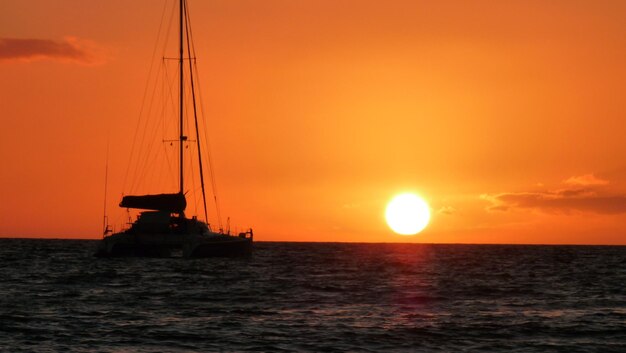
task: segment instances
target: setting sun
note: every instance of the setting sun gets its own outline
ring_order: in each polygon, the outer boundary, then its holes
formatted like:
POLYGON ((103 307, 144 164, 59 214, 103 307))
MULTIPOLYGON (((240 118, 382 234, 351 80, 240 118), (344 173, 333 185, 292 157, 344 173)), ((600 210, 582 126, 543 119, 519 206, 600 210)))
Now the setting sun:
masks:
POLYGON ((423 198, 411 193, 405 193, 394 197, 388 204, 386 208, 385 216, 387 223, 392 230, 397 233, 403 235, 413 235, 419 233, 428 225, 430 218, 430 210, 429 206, 423 198))

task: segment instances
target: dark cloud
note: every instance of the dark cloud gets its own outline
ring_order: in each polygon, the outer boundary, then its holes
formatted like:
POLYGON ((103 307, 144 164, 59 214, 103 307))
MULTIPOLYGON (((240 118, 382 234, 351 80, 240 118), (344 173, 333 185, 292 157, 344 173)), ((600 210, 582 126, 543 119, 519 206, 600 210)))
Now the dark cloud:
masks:
POLYGON ((506 211, 518 209, 525 209, 551 213, 566 213, 581 212, 601 214, 615 214, 626 213, 626 195, 613 193, 605 189, 609 181, 596 177, 593 173, 579 176, 573 176, 563 181, 566 186, 562 189, 551 191, 525 192, 481 195, 481 198, 492 203, 486 210, 493 211, 506 211))
POLYGON ((75 38, 66 38, 62 41, 58 41, 43 39, 28 39, 0 38, 0 60, 21 60, 28 61, 48 59, 48 60, 69 61, 85 64, 95 64, 102 61, 101 55, 97 55, 98 50, 94 44, 88 41, 75 38))
POLYGON ((529 209, 552 213, 587 212, 601 214, 615 214, 626 213, 626 195, 600 195, 590 189, 576 189, 572 190, 561 190, 552 192, 505 193, 494 195, 483 195, 482 198, 491 202, 491 206, 487 208, 491 211, 506 211, 514 209, 529 209))

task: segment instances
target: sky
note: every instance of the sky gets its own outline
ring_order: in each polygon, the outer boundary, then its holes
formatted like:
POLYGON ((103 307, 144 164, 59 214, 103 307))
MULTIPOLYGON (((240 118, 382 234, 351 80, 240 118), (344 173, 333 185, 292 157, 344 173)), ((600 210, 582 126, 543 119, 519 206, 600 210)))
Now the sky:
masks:
MULTIPOLYGON (((253 227, 258 241, 295 241, 559 244, 626 244, 626 64, 626 2, 619 0, 488 1, 350 0, 189 0, 202 98, 222 219, 229 217, 232 227, 253 227), (411 190, 428 200, 432 214, 431 223, 422 233, 409 237, 394 234, 384 222, 384 207, 394 195, 411 190)), ((161 29, 167 28, 171 0, 55 0, 0 0, 0 196, 0 237, 101 238, 106 176, 107 213, 113 226, 120 228, 128 215, 117 207, 122 195, 128 193, 129 161, 150 81, 162 56, 177 55, 154 50, 161 29)), ((209 221, 215 224, 215 211, 210 208, 209 221)))

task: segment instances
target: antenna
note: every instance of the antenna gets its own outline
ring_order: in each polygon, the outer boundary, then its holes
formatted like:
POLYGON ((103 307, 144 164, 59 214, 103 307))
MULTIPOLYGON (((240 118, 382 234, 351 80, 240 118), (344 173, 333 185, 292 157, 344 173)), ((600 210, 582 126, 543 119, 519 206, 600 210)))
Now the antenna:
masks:
POLYGON ((107 142, 106 157, 105 168, 104 189, 104 193, 103 216, 103 227, 102 225, 103 233, 103 239, 111 230, 108 225, 107 208, 107 197, 108 175, 109 152, 110 140, 108 133, 107 135, 107 142))

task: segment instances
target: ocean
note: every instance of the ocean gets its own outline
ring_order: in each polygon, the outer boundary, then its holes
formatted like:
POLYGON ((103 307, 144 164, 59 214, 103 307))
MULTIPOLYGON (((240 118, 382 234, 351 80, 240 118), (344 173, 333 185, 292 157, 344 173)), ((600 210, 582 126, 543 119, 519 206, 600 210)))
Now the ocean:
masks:
POLYGON ((359 352, 626 352, 626 247, 596 246, 445 245, 257 242, 251 258, 193 259, 158 259, 144 258, 100 259, 92 257, 96 241, 62 240, 0 239, 0 350, 7 352, 194 352, 207 351, 240 352, 252 351, 359 352))

